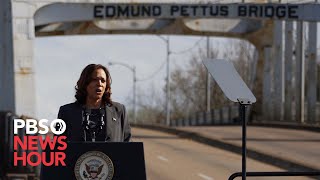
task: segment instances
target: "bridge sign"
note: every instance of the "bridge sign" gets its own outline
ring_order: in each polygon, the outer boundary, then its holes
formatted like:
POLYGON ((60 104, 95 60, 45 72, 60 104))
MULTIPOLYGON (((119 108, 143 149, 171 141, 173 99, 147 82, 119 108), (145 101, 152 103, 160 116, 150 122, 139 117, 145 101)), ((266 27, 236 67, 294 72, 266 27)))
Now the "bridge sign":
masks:
POLYGON ((274 4, 270 3, 266 4, 252 4, 247 3, 235 4, 154 4, 141 4, 137 3, 131 4, 117 4, 71 3, 56 3, 40 8, 35 15, 35 25, 43 25, 58 22, 83 21, 89 21, 97 19, 117 19, 162 18, 170 19, 175 18, 214 18, 237 19, 241 18, 260 19, 273 19, 307 21, 320 21, 320 4, 274 4))

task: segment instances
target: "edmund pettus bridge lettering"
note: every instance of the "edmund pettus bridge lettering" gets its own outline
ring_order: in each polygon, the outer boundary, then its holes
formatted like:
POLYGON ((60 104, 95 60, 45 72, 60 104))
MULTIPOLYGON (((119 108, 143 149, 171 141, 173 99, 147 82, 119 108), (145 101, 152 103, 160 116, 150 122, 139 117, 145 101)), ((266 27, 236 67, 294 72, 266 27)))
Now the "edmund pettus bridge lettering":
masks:
POLYGON ((94 18, 133 18, 137 17, 144 18, 155 18, 159 17, 166 18, 171 18, 188 17, 192 18, 203 17, 220 17, 239 18, 243 17, 252 18, 273 18, 280 19, 284 18, 293 19, 299 19, 299 10, 300 6, 296 5, 284 4, 247 4, 205 5, 187 5, 179 4, 175 5, 163 4, 135 4, 131 5, 117 4, 110 4, 106 5, 94 5, 93 12, 94 18))

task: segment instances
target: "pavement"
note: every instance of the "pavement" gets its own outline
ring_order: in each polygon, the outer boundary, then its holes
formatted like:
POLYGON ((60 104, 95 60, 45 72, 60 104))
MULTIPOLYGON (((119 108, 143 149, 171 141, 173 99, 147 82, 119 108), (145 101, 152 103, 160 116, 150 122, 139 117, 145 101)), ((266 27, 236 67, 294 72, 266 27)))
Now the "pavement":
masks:
MULTIPOLYGON (((291 171, 313 171, 320 172, 320 131, 313 131, 302 129, 292 129, 275 127, 247 126, 247 157, 291 171)), ((134 125, 137 127, 145 128, 162 131, 177 135, 182 138, 186 138, 225 150, 240 154, 242 154, 242 128, 240 125, 228 126, 198 126, 176 127, 169 127, 157 125, 134 125)))

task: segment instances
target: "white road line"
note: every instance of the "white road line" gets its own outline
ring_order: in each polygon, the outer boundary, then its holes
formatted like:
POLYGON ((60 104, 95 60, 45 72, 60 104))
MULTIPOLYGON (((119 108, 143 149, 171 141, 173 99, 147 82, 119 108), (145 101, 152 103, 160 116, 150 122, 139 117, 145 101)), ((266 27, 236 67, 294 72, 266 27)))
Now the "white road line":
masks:
POLYGON ((157 158, 163 161, 167 161, 165 162, 170 161, 168 159, 162 156, 157 156, 157 158))
POLYGON ((213 180, 215 179, 211 177, 203 174, 202 173, 198 173, 198 176, 206 180, 213 180))

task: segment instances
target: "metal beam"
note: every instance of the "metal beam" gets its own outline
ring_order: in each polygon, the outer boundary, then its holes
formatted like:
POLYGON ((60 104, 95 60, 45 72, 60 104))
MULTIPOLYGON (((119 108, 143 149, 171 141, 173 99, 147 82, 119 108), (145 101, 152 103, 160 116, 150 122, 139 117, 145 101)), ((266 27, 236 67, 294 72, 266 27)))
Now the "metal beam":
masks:
POLYGON ((295 87, 296 91, 295 100, 296 108, 295 121, 298 122, 302 123, 305 121, 304 118, 304 114, 305 108, 304 104, 305 96, 305 63, 304 54, 305 56, 304 49, 304 40, 303 36, 304 32, 304 23, 302 22, 297 22, 297 36, 296 57, 296 76, 295 87))
POLYGON ((293 22, 287 21, 285 23, 285 101, 284 116, 284 120, 287 121, 292 121, 292 95, 292 83, 293 67, 292 69, 293 63, 293 22))
POLYGON ((283 120, 283 110, 284 90, 284 69, 283 48, 283 22, 281 21, 277 21, 275 22, 274 35, 274 56, 275 60, 274 67, 274 83, 275 81, 274 88, 274 99, 273 103, 275 110, 275 121, 279 121, 283 120))
POLYGON ((309 28, 308 36, 309 34, 308 43, 308 54, 307 58, 308 68, 308 72, 307 77, 308 75, 307 84, 307 97, 308 101, 307 108, 308 115, 307 116, 308 122, 313 122, 313 123, 317 121, 316 112, 317 106, 316 108, 317 98, 317 82, 318 84, 317 77, 317 64, 316 60, 317 56, 317 23, 313 22, 311 22, 310 21, 308 30, 309 28))
POLYGON ((258 4, 249 3, 215 4, 177 3, 168 3, 164 4, 158 3, 109 3, 55 3, 43 7, 38 10, 35 15, 35 25, 42 25, 60 22, 85 21, 91 21, 99 19, 141 19, 146 18, 167 19, 178 18, 176 19, 187 18, 212 18, 235 19, 253 19, 266 20, 270 19, 279 20, 320 21, 320 4, 282 4, 278 3, 258 4))
POLYGON ((271 88, 272 82, 272 75, 271 71, 272 67, 272 61, 271 56, 272 48, 270 47, 265 47, 264 50, 265 59, 264 60, 264 71, 263 90, 263 101, 262 99, 263 107, 263 115, 264 119, 262 120, 266 120, 266 121, 273 118, 272 109, 272 98, 271 94, 272 86, 271 88))
POLYGON ((14 72, 13 49, 13 40, 12 21, 11 0, 2 0, 0 3, 0 60, 0 111, 10 111, 15 113, 15 88, 14 72))

